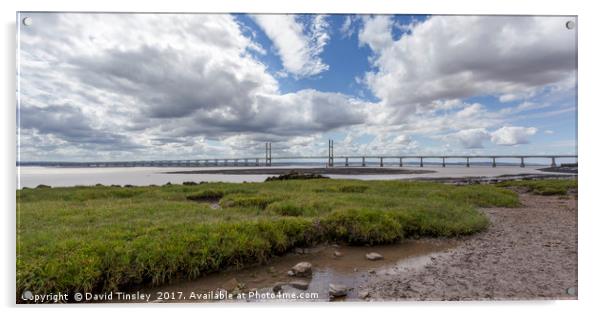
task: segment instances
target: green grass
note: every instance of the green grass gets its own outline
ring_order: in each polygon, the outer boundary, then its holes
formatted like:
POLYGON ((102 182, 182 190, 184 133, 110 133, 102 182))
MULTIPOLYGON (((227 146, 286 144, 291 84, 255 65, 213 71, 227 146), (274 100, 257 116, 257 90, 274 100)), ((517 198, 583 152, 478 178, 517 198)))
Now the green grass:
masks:
POLYGON ((217 183, 194 185, 175 185, 140 187, 116 187, 104 186, 26 189, 17 191, 18 210, 17 241, 17 294, 27 289, 36 293, 115 290, 146 283, 161 284, 177 278, 193 278, 228 267, 241 267, 253 263, 262 263, 295 247, 306 246, 325 241, 340 241, 355 244, 373 244, 394 242, 410 237, 433 236, 454 236, 473 233, 487 228, 488 219, 476 208, 490 206, 518 206, 517 194, 509 190, 489 185, 454 186, 434 183, 390 181, 365 181, 318 179, 239 184, 217 183), (211 209, 208 199, 220 199, 221 210, 211 209))
POLYGON ((577 191, 578 184, 576 179, 543 179, 541 180, 520 180, 508 181, 502 182, 497 184, 498 187, 507 187, 523 188, 527 190, 528 192, 539 195, 567 195, 569 190, 573 191, 577 191))

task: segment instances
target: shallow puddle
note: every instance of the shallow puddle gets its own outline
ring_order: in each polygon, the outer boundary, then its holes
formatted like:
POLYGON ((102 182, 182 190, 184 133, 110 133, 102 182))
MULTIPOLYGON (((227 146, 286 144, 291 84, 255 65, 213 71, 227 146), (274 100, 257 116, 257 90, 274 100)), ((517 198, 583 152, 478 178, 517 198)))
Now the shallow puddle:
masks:
POLYGON ((386 276, 402 273, 406 269, 423 266, 430 262, 432 254, 450 249, 456 245, 456 240, 425 239, 427 240, 411 240, 392 245, 355 247, 347 246, 328 245, 304 249, 297 249, 292 253, 279 257, 273 258, 269 264, 250 267, 239 270, 229 270, 208 275, 192 281, 180 281, 159 287, 145 288, 138 291, 152 295, 151 302, 215 302, 221 288, 233 295, 233 302, 248 301, 329 301, 329 283, 342 284, 350 289, 342 300, 359 300, 358 296, 370 275, 386 276), (290 277, 287 273, 294 265, 303 261, 312 263, 312 278, 290 277), (296 281, 309 281, 308 290, 300 290, 289 284, 296 281), (373 261, 366 259, 365 255, 371 252, 376 252, 382 255, 385 259, 373 261), (275 298, 274 286, 280 284, 282 296, 275 298), (301 299, 289 297, 305 293, 306 298, 301 299), (236 298, 236 293, 241 293, 246 296, 236 298), (341 253, 339 257, 334 255, 335 250, 341 253), (314 297, 307 297, 308 293, 314 297))

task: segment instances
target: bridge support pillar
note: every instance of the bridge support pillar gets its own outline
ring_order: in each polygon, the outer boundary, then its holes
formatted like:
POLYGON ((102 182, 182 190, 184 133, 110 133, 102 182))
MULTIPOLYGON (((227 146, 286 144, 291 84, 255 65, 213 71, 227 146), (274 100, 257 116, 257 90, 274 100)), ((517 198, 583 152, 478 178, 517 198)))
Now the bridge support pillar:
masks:
POLYGON ((380 167, 383 167, 383 157, 380 157, 380 167))
POLYGON ((348 161, 348 157, 345 157, 345 167, 348 167, 349 165, 348 161))
POLYGON ((399 167, 403 167, 403 159, 401 156, 399 159, 399 167))
POLYGON ((492 157, 493 161, 492 162, 492 167, 495 168, 496 166, 496 158, 494 157, 492 157))
POLYGON ((525 157, 520 157, 521 160, 520 167, 523 168, 525 167, 524 158, 525 157))
POLYGON ((267 166, 271 166, 271 142, 266 142, 266 152, 265 165, 267 166))
POLYGON ((334 141, 329 139, 329 144, 328 157, 328 161, 327 166, 329 167, 333 167, 334 165, 334 141))
POLYGON ((466 158, 466 167, 470 167, 470 160, 469 159, 471 158, 467 157, 466 158))
POLYGON ((446 161, 444 156, 442 159, 442 167, 445 168, 446 166, 446 161))
POLYGON ((365 157, 362 157, 362 167, 365 167, 366 165, 365 161, 365 157))
POLYGON ((424 166, 423 161, 423 157, 420 157, 420 167, 423 167, 424 166))
POLYGON ((556 164, 555 157, 550 158, 552 159, 551 167, 556 167, 557 165, 556 164))

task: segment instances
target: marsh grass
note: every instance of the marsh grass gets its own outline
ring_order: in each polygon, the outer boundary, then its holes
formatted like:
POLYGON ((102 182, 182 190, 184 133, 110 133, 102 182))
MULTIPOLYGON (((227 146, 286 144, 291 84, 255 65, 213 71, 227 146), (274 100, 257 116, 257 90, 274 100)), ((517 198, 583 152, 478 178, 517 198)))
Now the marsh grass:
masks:
POLYGON ((576 191, 578 187, 577 179, 543 179, 541 180, 517 180, 501 182, 496 185, 499 187, 505 187, 524 188, 528 192, 539 195, 567 195, 571 191, 576 191))
POLYGON ((517 195, 512 191, 489 185, 454 186, 434 183, 390 181, 366 181, 318 179, 239 184, 225 183, 131 187, 98 186, 63 188, 37 188, 17 191, 18 221, 17 230, 17 293, 27 290, 37 293, 116 290, 147 283, 160 284, 179 278, 193 278, 229 267, 242 267, 251 263, 262 263, 295 247, 306 246, 325 241, 341 241, 353 244, 373 244, 394 242, 410 237, 433 236, 454 236, 473 233, 487 228, 488 219, 476 208, 490 206, 518 206, 517 195), (210 209, 209 204, 195 200, 220 199, 221 210, 210 209))

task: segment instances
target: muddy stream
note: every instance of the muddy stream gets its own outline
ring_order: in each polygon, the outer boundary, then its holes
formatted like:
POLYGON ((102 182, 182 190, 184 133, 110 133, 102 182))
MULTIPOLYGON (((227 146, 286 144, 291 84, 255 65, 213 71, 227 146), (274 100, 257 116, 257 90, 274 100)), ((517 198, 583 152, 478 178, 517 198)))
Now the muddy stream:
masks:
POLYGON ((346 296, 341 297, 336 300, 360 300, 366 294, 361 292, 369 278, 379 277, 384 278, 402 273, 406 270, 423 266, 430 262, 432 255, 448 250, 456 246, 457 240, 435 239, 423 239, 419 240, 410 240, 391 245, 369 246, 324 245, 312 248, 298 248, 293 252, 273 259, 267 264, 253 266, 239 270, 233 269, 207 275, 191 281, 177 281, 167 285, 138 289, 133 292, 146 293, 151 296, 150 302, 221 302, 220 295, 225 294, 233 295, 225 301, 239 302, 244 301, 270 301, 274 302, 291 301, 329 301, 329 284, 340 284, 348 288, 346 296), (296 264, 304 261, 312 264, 312 277, 301 278, 289 276, 287 272, 296 264), (375 252, 380 254, 385 258, 373 261, 366 259, 366 253, 375 252))

